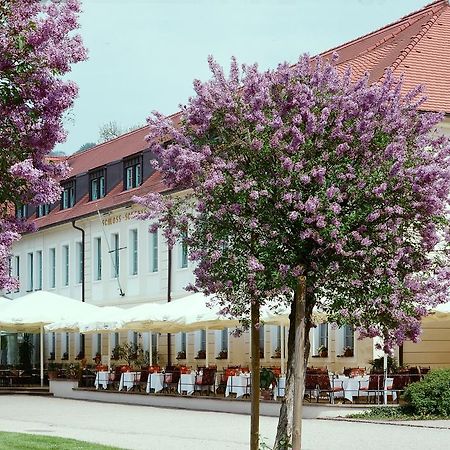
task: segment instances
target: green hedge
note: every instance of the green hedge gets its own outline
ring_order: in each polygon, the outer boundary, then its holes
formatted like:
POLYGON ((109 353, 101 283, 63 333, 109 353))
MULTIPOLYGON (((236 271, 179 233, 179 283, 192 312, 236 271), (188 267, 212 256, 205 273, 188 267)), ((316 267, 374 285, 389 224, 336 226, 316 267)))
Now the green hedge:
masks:
POLYGON ((441 369, 430 372, 423 380, 411 384, 405 389, 404 398, 414 414, 422 416, 435 416, 450 417, 450 369, 441 369))

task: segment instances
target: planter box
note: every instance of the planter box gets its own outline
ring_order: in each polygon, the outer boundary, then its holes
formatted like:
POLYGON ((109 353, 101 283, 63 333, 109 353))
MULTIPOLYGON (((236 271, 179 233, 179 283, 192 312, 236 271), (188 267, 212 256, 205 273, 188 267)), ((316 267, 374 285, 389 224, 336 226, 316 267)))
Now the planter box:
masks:
POLYGON ((57 379, 49 379, 49 391, 56 397, 71 398, 73 394, 72 393, 73 388, 78 388, 78 380, 68 379, 64 379, 61 378, 57 379))

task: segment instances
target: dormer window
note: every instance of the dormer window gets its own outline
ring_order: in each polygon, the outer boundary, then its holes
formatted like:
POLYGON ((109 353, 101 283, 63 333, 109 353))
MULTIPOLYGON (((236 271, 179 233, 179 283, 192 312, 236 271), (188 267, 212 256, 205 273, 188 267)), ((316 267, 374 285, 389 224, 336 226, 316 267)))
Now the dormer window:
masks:
POLYGON ((16 205, 16 217, 21 219, 25 219, 27 216, 27 205, 16 205))
POLYGON ((62 185, 63 191, 61 195, 61 209, 67 209, 73 207, 75 204, 75 180, 72 180, 62 185))
POLYGON ((99 199, 104 197, 106 193, 105 174, 105 169, 103 168, 89 173, 89 183, 90 189, 89 193, 91 201, 99 199))
POLYGON ((124 161, 124 190, 128 190, 134 188, 138 186, 142 183, 142 155, 139 155, 132 158, 128 159, 124 161))
POLYGON ((50 205, 48 204, 44 204, 42 205, 38 205, 36 209, 36 216, 37 218, 45 216, 49 214, 50 210, 50 205))

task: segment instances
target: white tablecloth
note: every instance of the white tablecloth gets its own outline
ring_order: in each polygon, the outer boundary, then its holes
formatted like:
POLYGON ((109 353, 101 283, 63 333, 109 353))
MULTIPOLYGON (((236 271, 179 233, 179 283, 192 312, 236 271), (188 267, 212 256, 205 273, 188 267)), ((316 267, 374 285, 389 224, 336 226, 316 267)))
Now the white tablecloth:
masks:
POLYGON ((284 377, 279 377, 277 380, 277 385, 274 389, 276 395, 274 396, 277 397, 283 397, 285 396, 285 392, 286 378, 284 377))
POLYGON ((228 397, 231 393, 235 393, 237 399, 245 395, 250 395, 250 384, 251 380, 250 378, 250 374, 240 374, 242 375, 230 376, 228 377, 225 392, 225 396, 228 397))
POLYGON ((151 373, 153 374, 149 374, 147 381, 146 392, 149 393, 151 389, 154 389, 154 393, 159 392, 163 389, 164 385, 164 374, 162 373, 151 373))
POLYGON ((134 387, 139 381, 141 372, 125 372, 121 374, 121 376, 119 386, 119 391, 121 391, 124 387, 128 391, 134 387))
MULTIPOLYGON (((334 395, 335 398, 342 398, 345 394, 345 399, 352 402, 354 396, 375 396, 376 392, 358 391, 362 387, 367 388, 369 383, 369 375, 366 376, 359 376, 351 378, 350 377, 342 376, 334 380, 334 387, 340 387, 342 383, 342 386, 345 392, 335 392, 334 395)), ((392 386, 393 378, 386 378, 386 387, 392 386)), ((330 376, 330 383, 333 388, 333 380, 330 376)), ((393 393, 393 399, 396 400, 396 393, 393 393)), ((380 391, 383 391, 383 386, 380 386, 380 391)))
POLYGON ((187 395, 191 395, 194 393, 195 387, 195 382, 196 374, 194 373, 190 373, 188 374, 182 374, 180 375, 180 379, 178 385, 178 393, 181 393, 180 394, 184 391, 186 391, 187 395))
POLYGON ((96 375, 95 381, 94 384, 97 390, 98 389, 100 385, 104 388, 102 389, 107 389, 109 379, 109 375, 110 375, 108 371, 98 371, 96 375))

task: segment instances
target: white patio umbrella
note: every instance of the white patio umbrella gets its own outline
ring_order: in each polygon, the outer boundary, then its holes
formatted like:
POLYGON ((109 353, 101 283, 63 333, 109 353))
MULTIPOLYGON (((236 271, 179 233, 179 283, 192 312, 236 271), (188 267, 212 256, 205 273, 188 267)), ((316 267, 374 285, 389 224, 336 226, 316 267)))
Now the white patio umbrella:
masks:
POLYGON ((123 314, 125 310, 118 307, 106 307, 99 307, 87 318, 78 318, 76 317, 58 322, 54 322, 44 327, 46 331, 55 332, 70 332, 93 333, 108 333, 108 366, 110 366, 111 350, 111 332, 116 331, 121 329, 122 322, 120 318, 123 314))
POLYGON ((12 300, 10 305, 2 308, 0 319, 0 329, 18 332, 23 332, 40 333, 40 371, 41 385, 43 385, 44 371, 44 341, 43 337, 44 333, 44 326, 50 323, 60 321, 74 317, 87 317, 95 311, 99 307, 53 293, 45 291, 36 291, 24 296, 12 300))

